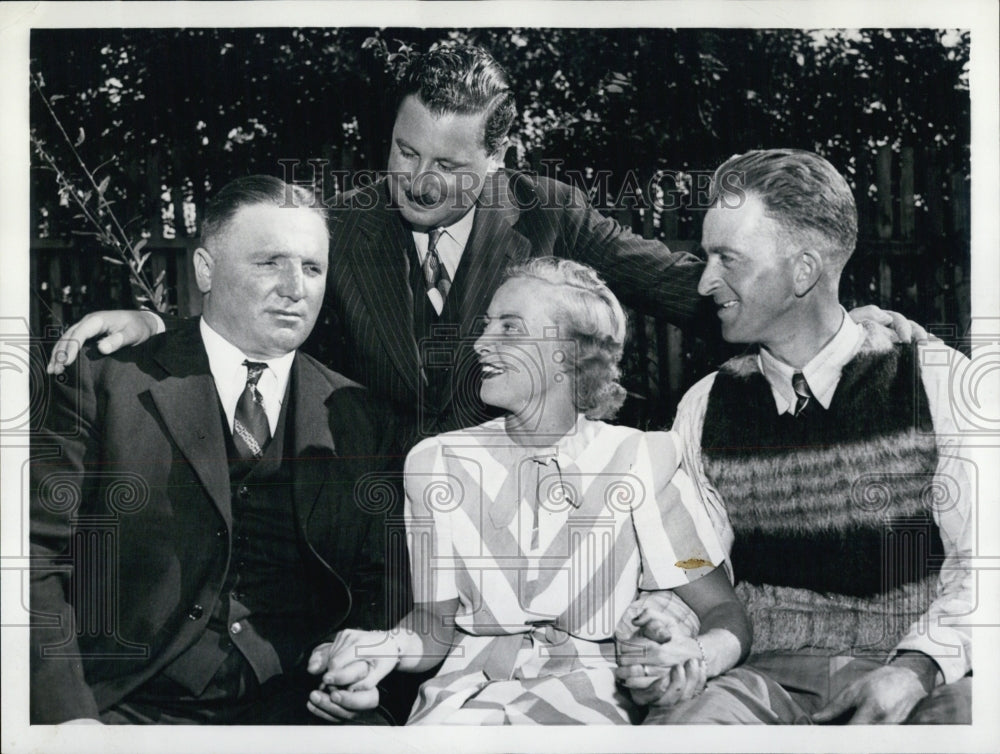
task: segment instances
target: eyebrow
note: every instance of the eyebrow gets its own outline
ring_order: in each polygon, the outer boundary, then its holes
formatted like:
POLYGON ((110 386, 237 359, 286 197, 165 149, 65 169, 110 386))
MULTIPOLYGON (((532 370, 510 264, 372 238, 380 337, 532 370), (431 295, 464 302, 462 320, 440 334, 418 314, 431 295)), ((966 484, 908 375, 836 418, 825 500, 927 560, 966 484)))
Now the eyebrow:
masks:
POLYGON ((513 319, 522 320, 524 319, 523 315, 516 313, 505 312, 493 315, 487 313, 482 316, 487 320, 497 319, 498 320, 506 320, 513 319))
POLYGON ((722 253, 726 253, 734 255, 743 256, 743 252, 727 245, 723 245, 719 246, 714 246, 710 247, 700 246, 701 249, 707 253, 713 253, 717 254, 722 253))
MULTIPOLYGON (((463 161, 454 157, 446 156, 434 157, 435 162, 442 163, 447 163, 452 167, 463 167, 469 164, 468 160, 463 161)), ((403 148, 409 151, 419 154, 420 152, 408 142, 401 137, 396 137, 395 142, 398 147, 403 148)))

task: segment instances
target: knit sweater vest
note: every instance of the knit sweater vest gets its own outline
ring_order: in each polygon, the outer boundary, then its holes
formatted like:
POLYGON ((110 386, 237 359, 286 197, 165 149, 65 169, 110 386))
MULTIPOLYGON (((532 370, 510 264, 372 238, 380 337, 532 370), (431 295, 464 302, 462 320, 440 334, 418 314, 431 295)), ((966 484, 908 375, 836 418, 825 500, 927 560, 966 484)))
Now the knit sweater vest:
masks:
POLYGON ((936 443, 926 395, 920 377, 915 345, 896 346, 870 328, 860 351, 845 367, 828 410, 815 401, 798 416, 777 414, 771 388, 759 370, 755 354, 729 360, 717 374, 707 403, 702 440, 705 473, 723 499, 736 537, 731 559, 739 592, 754 623, 754 652, 811 648, 878 652, 891 649, 931 604, 944 554, 940 534, 930 511, 935 499, 936 443))

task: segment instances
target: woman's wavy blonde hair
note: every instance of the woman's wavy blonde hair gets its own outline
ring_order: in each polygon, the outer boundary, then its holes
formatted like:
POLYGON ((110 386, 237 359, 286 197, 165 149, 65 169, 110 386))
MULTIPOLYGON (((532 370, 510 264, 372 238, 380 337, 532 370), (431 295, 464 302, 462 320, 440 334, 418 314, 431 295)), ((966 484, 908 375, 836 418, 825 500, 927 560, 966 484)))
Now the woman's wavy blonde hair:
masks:
POLYGON ((505 280, 532 279, 551 285, 553 294, 549 302, 552 319, 559 325, 559 337, 572 340, 577 345, 567 356, 567 366, 571 368, 575 378, 575 408, 591 419, 612 419, 625 400, 626 391, 618 382, 620 376, 619 363, 622 357, 627 328, 627 318, 620 303, 593 268, 575 261, 545 256, 508 268, 505 280))

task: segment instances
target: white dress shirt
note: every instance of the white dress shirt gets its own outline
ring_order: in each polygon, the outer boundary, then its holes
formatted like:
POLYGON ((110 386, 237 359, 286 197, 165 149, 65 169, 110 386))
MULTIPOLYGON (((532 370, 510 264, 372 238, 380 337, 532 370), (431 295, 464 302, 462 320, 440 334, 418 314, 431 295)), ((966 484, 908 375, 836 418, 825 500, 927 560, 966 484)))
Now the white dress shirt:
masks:
POLYGON ((849 362, 865 339, 864 328, 852 320, 845 310, 841 308, 843 319, 838 331, 831 339, 801 370, 797 370, 778 359, 764 348, 759 349, 758 365, 771 387, 779 415, 787 412, 793 413, 797 398, 791 381, 795 371, 801 371, 812 395, 825 409, 829 408, 844 366, 849 362))
MULTIPOLYGON (((437 242, 436 250, 439 258, 448 274, 450 280, 454 281, 459 265, 473 227, 475 212, 474 207, 459 220, 450 226, 437 228, 442 232, 437 242)), ((423 264, 428 252, 429 232, 412 231, 412 235, 416 246, 419 262, 423 264)), ((439 315, 443 309, 444 302, 438 298, 432 297, 430 299, 439 315)))
MULTIPOLYGON (((248 370, 243 364, 244 360, 263 361, 249 358, 212 328, 202 316, 200 320, 200 330, 207 354, 211 371, 230 431, 233 432, 236 406, 246 386, 248 370)), ((295 352, 293 351, 282 356, 264 361, 267 365, 256 386, 262 397, 262 403, 268 419, 271 435, 275 434, 295 352)))

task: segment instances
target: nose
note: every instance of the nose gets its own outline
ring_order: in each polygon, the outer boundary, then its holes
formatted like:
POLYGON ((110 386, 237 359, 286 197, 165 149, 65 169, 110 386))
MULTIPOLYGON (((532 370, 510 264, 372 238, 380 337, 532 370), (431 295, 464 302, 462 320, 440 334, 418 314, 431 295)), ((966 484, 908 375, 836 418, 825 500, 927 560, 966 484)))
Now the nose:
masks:
POLYGON ((282 271, 278 286, 278 292, 282 297, 297 301, 302 299, 305 295, 304 274, 301 265, 296 263, 291 263, 286 265, 282 271))
POLYGON ((487 322, 481 326, 481 331, 474 344, 473 348, 477 355, 482 356, 492 351, 495 339, 491 332, 491 325, 487 322))
POLYGON ((421 163, 415 172, 410 176, 409 191, 411 195, 424 201, 430 203, 439 201, 444 192, 442 174, 433 170, 430 163, 421 163))
POLYGON ((719 281, 717 271, 717 263, 710 257, 699 281, 697 289, 699 294, 703 296, 710 296, 718 285, 719 281))
POLYGON ((484 331, 476 340, 473 347, 477 355, 481 356, 489 353, 490 349, 486 338, 486 334, 484 331))

